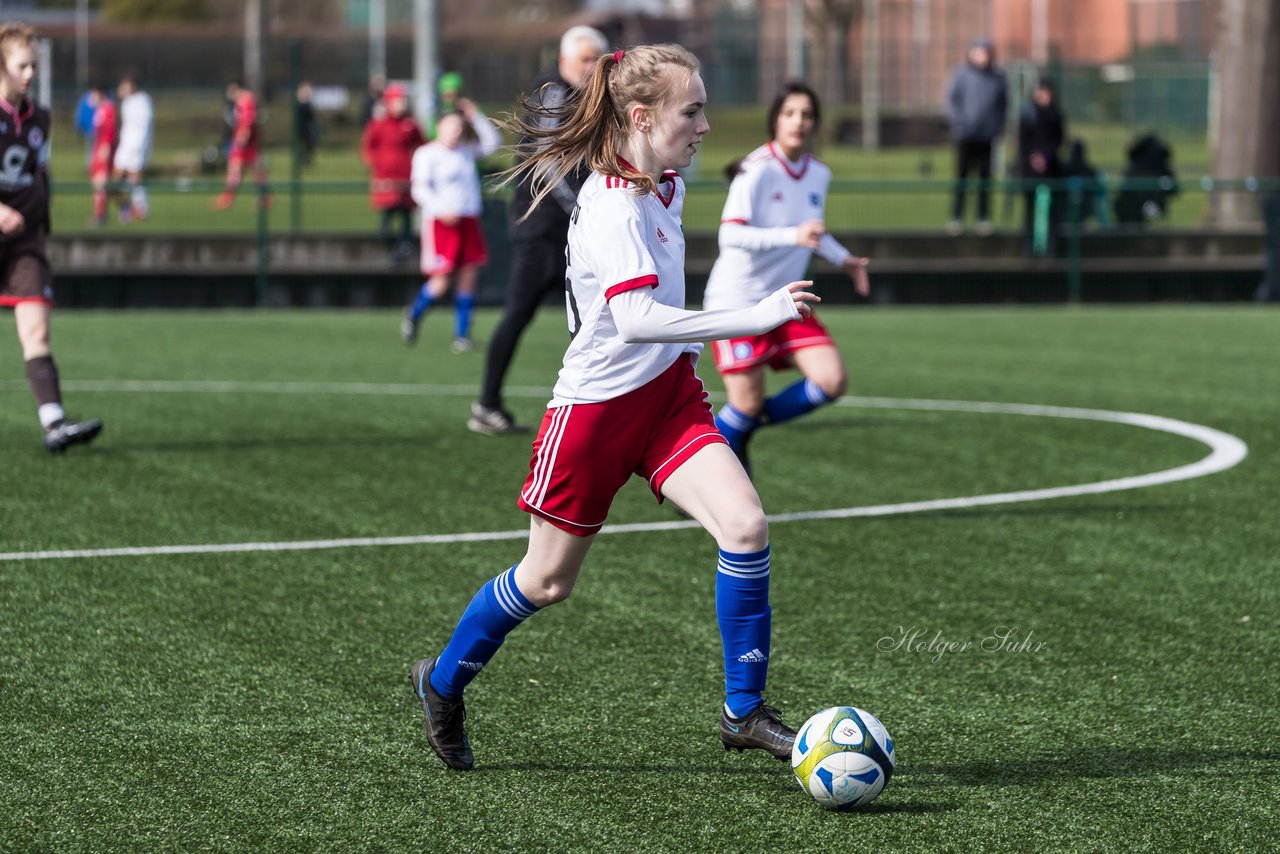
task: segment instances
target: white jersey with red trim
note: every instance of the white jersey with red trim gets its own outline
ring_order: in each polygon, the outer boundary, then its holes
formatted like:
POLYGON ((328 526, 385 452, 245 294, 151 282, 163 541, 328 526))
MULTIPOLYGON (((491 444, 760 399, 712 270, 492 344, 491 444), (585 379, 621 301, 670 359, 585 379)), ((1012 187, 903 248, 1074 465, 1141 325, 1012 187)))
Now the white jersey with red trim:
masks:
POLYGON ((637 197, 631 184, 622 178, 594 173, 584 182, 571 217, 567 243, 566 305, 571 336, 549 407, 609 400, 640 387, 664 372, 684 352, 700 353, 701 344, 677 343, 625 343, 608 305, 611 298, 635 288, 651 288, 651 297, 660 304, 683 309, 685 301, 685 242, 680 218, 686 189, 675 172, 664 173, 657 192, 637 197))
MULTIPOLYGON (((811 220, 822 220, 832 172, 825 164, 806 152, 797 164, 787 160, 771 141, 752 152, 741 163, 741 171, 732 181, 722 215, 720 234, 720 252, 710 274, 704 298, 706 310, 749 307, 790 282, 803 279, 813 250, 796 244, 797 226, 811 220)), ((825 258, 838 266, 849 253, 828 236, 819 252, 825 258)))

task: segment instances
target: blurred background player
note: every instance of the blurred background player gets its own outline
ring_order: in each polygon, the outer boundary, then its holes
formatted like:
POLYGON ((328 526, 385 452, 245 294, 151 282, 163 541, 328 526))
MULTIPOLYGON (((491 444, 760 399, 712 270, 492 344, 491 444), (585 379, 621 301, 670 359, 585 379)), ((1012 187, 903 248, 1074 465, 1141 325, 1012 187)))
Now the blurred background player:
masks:
MULTIPOLYGON (((710 273, 704 299, 705 309, 737 309, 752 306, 775 289, 777 282, 795 280, 804 275, 814 251, 852 277, 858 295, 868 296, 867 259, 854 256, 825 231, 824 208, 832 171, 808 151, 820 122, 820 104, 814 91, 803 82, 786 83, 769 108, 767 124, 770 140, 737 163, 719 229, 720 253, 710 273)), ((756 428, 791 420, 839 398, 846 391, 847 375, 841 356, 823 324, 812 313, 803 319, 790 321, 762 335, 717 340, 713 345, 717 369, 721 373, 729 400, 715 417, 717 426, 750 475, 747 446, 756 428), (769 398, 765 394, 765 367, 775 370, 798 368, 804 377, 769 398)))
POLYGON ((411 236, 413 201, 410 184, 414 153, 427 141, 417 122, 409 112, 409 97, 404 86, 394 83, 386 87, 383 98, 385 112, 371 119, 363 132, 361 150, 363 159, 370 172, 370 203, 372 208, 380 213, 380 234, 391 253, 393 262, 398 264, 410 258, 412 242, 411 236), (399 219, 399 228, 393 231, 392 219, 399 219))
POLYGON ((485 584, 468 605, 444 651, 413 666, 409 677, 424 711, 429 744, 448 768, 467 771, 475 763, 466 732, 463 692, 517 626, 539 610, 568 598, 617 492, 634 474, 646 479, 656 499, 678 501, 717 542, 716 611, 723 642, 725 697, 718 730, 725 750, 760 749, 781 760, 789 760, 796 735, 762 699, 770 653, 769 546, 767 522, 755 490, 714 425, 694 360, 705 338, 759 333, 806 314, 815 296, 802 290, 809 281, 779 286, 757 305, 733 311, 686 311, 682 216, 685 186, 674 169, 687 168, 708 127, 704 111, 707 96, 695 56, 678 45, 650 45, 601 56, 578 100, 556 111, 560 119, 552 128, 525 121, 518 130, 540 146, 520 167, 538 190, 530 204, 534 211, 570 169, 589 166, 568 233, 567 314, 571 340, 537 439, 519 506, 533 517, 524 559, 485 584))
POLYGON ((421 271, 428 278, 415 301, 407 309, 401 324, 401 338, 409 346, 416 341, 420 320, 429 307, 449 290, 451 282, 457 282, 454 295, 455 327, 452 349, 456 354, 472 349, 470 327, 478 269, 489 260, 480 222, 482 199, 477 161, 495 152, 502 141, 496 128, 468 98, 457 98, 456 110, 443 114, 437 124, 437 139, 418 148, 412 159, 411 180, 412 197, 421 210, 421 271), (464 140, 465 127, 470 126, 479 141, 472 143, 464 140))
POLYGON ((265 165, 259 146, 258 113, 256 95, 239 81, 232 81, 226 89, 227 100, 232 104, 232 131, 227 156, 227 170, 224 190, 213 202, 214 210, 226 210, 233 204, 246 168, 253 168, 256 182, 260 193, 260 204, 269 205, 271 201, 265 191, 267 180, 265 165))
MULTIPOLYGON (((486 434, 527 433, 503 407, 502 387, 521 335, 532 320, 538 306, 552 293, 563 290, 565 278, 565 247, 570 217, 586 172, 567 174, 553 189, 549 201, 535 208, 530 204, 535 193, 526 175, 519 178, 514 189, 510 224, 511 268, 503 312, 488 346, 480 399, 473 403, 467 425, 473 431, 486 434)), ((602 32, 586 26, 575 26, 566 31, 561 39, 557 68, 546 72, 533 84, 528 119, 549 129, 557 120, 555 110, 581 85, 608 44, 602 32)), ((520 138, 519 149, 526 156, 532 151, 530 138, 520 138)))
POLYGON ((152 145, 154 112, 150 95, 138 88, 135 78, 125 76, 118 85, 120 126, 119 141, 114 157, 113 182, 125 181, 126 196, 121 200, 120 217, 123 223, 133 219, 144 220, 150 215, 146 190, 143 184, 143 174, 148 162, 152 145))
POLYGON ((106 93, 106 89, 100 89, 101 96, 94 114, 93 146, 89 163, 89 175, 93 191, 92 198, 93 212, 92 225, 97 228, 105 224, 108 202, 108 186, 111 175, 115 150, 118 137, 116 104, 106 93))
POLYGON ((38 416, 45 433, 45 448, 57 454, 73 444, 90 441, 102 430, 102 421, 68 421, 62 406, 58 371, 50 349, 50 320, 53 301, 52 278, 45 247, 49 224, 49 180, 48 171, 50 113, 36 106, 28 94, 36 69, 36 35, 28 25, 17 23, 0 24, 0 112, 0 142, 5 152, 5 168, 0 174, 0 306, 13 307, 29 385, 36 401, 38 416))
POLYGON ((319 141, 320 127, 313 101, 313 87, 308 81, 302 81, 295 92, 295 120, 298 136, 298 153, 300 166, 310 166, 319 141))
POLYGON ((969 173, 976 171, 980 183, 977 188, 977 233, 984 235, 991 234, 990 209, 990 182, 994 142, 1003 134, 1007 108, 1007 82, 1004 72, 994 64, 994 49, 991 40, 979 37, 970 44, 965 63, 954 69, 949 80, 945 107, 949 120, 951 138, 955 147, 956 175, 951 218, 947 226, 948 233, 957 234, 963 232, 966 185, 969 173))

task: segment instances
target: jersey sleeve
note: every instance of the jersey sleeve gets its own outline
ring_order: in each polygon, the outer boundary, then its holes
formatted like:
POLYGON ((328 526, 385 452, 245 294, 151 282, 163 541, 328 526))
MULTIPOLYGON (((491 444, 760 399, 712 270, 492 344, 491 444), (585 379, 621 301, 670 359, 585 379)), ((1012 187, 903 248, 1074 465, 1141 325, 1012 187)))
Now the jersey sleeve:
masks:
POLYGON ((583 229, 581 236, 591 256, 584 261, 595 273, 606 300, 626 291, 647 287, 655 288, 658 284, 656 265, 646 245, 643 218, 633 201, 633 197, 625 189, 617 188, 598 193, 588 208, 580 212, 579 227, 583 229))
POLYGON ((414 153, 411 163, 411 179, 410 186, 412 199, 421 209, 423 218, 429 218, 431 214, 431 202, 433 186, 431 154, 429 145, 421 145, 414 153))

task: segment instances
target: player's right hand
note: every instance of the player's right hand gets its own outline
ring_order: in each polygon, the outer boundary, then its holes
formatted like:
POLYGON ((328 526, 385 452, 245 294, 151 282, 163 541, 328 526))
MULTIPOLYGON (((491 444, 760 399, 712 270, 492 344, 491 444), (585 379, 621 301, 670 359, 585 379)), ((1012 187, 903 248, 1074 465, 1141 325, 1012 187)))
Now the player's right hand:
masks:
POLYGON ((19 211, 11 207, 0 204, 0 233, 7 235, 12 235, 20 233, 25 229, 25 218, 19 211))
POLYGON ((820 220, 812 220, 801 223, 797 228, 797 245, 812 249, 818 249, 821 237, 826 233, 824 222, 820 220))
POLYGON ((813 281, 809 280, 790 282, 786 287, 801 317, 806 318, 811 317, 813 310, 812 303, 821 302, 821 298, 806 289, 813 286, 813 281))

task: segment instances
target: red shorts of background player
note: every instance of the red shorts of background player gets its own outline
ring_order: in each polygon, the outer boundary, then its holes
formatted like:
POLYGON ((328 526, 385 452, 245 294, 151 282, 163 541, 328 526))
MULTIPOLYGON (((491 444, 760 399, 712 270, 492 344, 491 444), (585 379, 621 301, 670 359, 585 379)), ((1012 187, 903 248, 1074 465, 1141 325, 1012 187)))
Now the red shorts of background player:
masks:
POLYGON ((487 249, 478 217, 461 217, 457 222, 451 225, 432 219, 423 225, 421 247, 421 272, 427 276, 450 274, 462 266, 472 265, 481 266, 488 262, 487 249))
POLYGON ((105 159, 95 155, 91 157, 89 165, 89 176, 91 181, 104 180, 109 178, 112 168, 113 155, 108 155, 105 159))
POLYGON ((259 149, 257 145, 240 146, 232 145, 227 152, 228 164, 237 163, 242 167, 255 165, 259 158, 259 149))
POLYGON ((715 426, 706 391, 694 373, 691 358, 681 357, 666 371, 642 387, 617 398, 599 403, 569 405, 548 409, 533 447, 531 470, 517 503, 522 510, 542 517, 560 529, 583 538, 599 532, 616 494, 633 473, 645 478, 659 503, 663 501, 661 490, 667 478, 698 451, 711 444, 726 442, 715 426))
POLYGON ((790 321, 762 335, 741 337, 716 341, 713 344, 716 366, 721 374, 741 372, 764 364, 776 370, 794 367, 793 352, 803 349, 818 346, 835 346, 826 328, 814 315, 804 319, 790 321))

